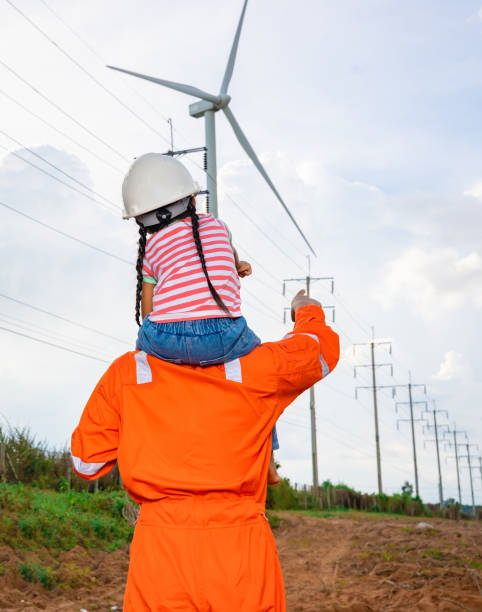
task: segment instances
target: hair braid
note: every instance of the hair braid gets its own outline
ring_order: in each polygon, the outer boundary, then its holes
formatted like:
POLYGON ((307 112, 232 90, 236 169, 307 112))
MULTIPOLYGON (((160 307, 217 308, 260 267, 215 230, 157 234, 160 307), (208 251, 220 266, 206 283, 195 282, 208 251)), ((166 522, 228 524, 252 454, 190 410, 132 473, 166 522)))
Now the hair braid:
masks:
POLYGON ((192 221, 192 227, 193 235, 197 250, 201 263, 203 271, 207 281, 208 286, 212 296, 216 303, 225 313, 230 314, 227 307, 212 284, 210 279, 208 273, 199 232, 199 219, 191 199, 187 209, 192 221))
POLYGON ((137 278, 136 300, 135 315, 136 321, 139 326, 141 326, 140 317, 140 310, 142 291, 143 276, 142 272, 146 243, 146 237, 147 233, 146 229, 142 224, 138 222, 139 226, 138 255, 136 264, 137 278))

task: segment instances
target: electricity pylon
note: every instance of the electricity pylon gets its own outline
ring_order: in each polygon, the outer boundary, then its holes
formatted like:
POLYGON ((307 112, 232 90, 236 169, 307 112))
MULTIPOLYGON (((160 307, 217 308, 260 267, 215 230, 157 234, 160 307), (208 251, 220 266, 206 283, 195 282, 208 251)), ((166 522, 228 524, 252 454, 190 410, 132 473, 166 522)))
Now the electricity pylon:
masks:
POLYGON ((453 434, 453 444, 450 439, 445 442, 450 448, 454 447, 455 453, 454 457, 447 457, 450 458, 455 458, 456 462, 456 466, 457 480, 458 492, 459 502, 462 506, 461 490, 460 479, 459 459, 458 452, 458 446, 462 444, 457 442, 457 435, 462 433, 467 441, 468 439, 466 431, 456 429, 456 425, 454 422, 454 430, 448 430, 445 435, 453 434))
POLYGON ((392 345, 391 341, 379 340, 375 339, 374 329, 372 326, 372 338, 369 342, 363 343, 357 343, 353 345, 353 354, 356 355, 356 347, 370 346, 371 360, 371 364, 354 365, 354 375, 356 378, 357 368, 366 367, 371 368, 372 378, 372 386, 355 386, 355 399, 358 399, 358 389, 371 389, 373 393, 374 419, 375 425, 375 435, 376 451, 377 469, 378 491, 380 495, 383 493, 382 479, 381 458, 380 444, 379 425, 377 397, 377 389, 388 387, 385 385, 376 385, 376 368, 386 366, 391 367, 391 374, 393 377, 393 365, 389 363, 376 364, 375 359, 375 345, 389 345, 389 353, 391 356, 392 350, 392 345))
POLYGON ((411 381, 411 373, 409 370, 409 380, 408 384, 398 384, 393 386, 393 391, 395 395, 397 388, 407 388, 408 390, 409 401, 405 402, 396 402, 395 407, 398 412, 398 405, 409 405, 410 411, 410 419, 397 419, 397 429, 399 429, 399 422, 410 422, 411 424, 412 446, 414 469, 415 484, 416 496, 420 497, 418 470, 415 433, 415 422, 421 422, 426 423, 425 419, 414 419, 413 406, 416 404, 425 404, 426 408, 428 403, 424 400, 414 401, 412 395, 412 389, 419 387, 424 387, 424 394, 426 395, 426 384, 413 384, 411 381))
MULTIPOLYGON (((317 441, 316 438, 316 417, 315 402, 314 385, 309 389, 310 395, 310 406, 311 428, 312 454, 313 487, 315 495, 317 494, 319 484, 318 471, 317 441)), ((286 292, 286 283, 292 282, 305 283, 306 289, 306 294, 309 298, 312 282, 322 280, 331 281, 331 294, 333 294, 334 288, 334 277, 311 277, 310 259, 308 255, 308 275, 303 278, 296 278, 284 279, 283 284, 283 296, 286 292)), ((323 306, 323 309, 329 308, 332 309, 334 321, 334 306, 323 306)), ((286 308, 284 314, 284 322, 286 322, 286 308)))
POLYGON ((464 446, 466 449, 467 455, 461 455, 460 458, 461 459, 467 458, 469 473, 471 491, 472 509, 472 513, 475 517, 475 502, 473 484, 472 466, 471 459, 475 459, 475 456, 471 455, 470 451, 470 447, 474 447, 479 448, 477 444, 469 444, 468 442, 464 444, 460 444, 460 446, 464 446))
POLYGON ((479 477, 481 481, 481 488, 482 486, 482 456, 480 456, 478 457, 479 465, 479 469, 480 475, 479 477))
POLYGON ((424 447, 426 442, 436 442, 436 455, 438 468, 439 482, 438 489, 439 487, 439 494, 440 508, 442 508, 444 500, 443 491, 442 477, 439 446, 439 428, 446 428, 446 432, 449 428, 449 424, 437 424, 437 414, 445 413, 448 420, 448 412, 445 410, 437 410, 435 400, 432 400, 432 410, 426 409, 422 414, 422 418, 424 413, 431 413, 433 420, 433 425, 428 424, 426 428, 428 431, 433 430, 435 436, 435 440, 424 440, 424 447))

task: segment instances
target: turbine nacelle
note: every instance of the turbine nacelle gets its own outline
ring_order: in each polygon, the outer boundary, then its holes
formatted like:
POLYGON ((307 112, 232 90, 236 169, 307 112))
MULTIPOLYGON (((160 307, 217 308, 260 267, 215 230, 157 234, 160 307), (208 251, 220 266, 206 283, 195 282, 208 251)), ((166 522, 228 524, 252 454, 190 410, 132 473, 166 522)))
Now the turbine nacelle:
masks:
POLYGON ((226 108, 231 100, 231 96, 227 94, 221 94, 216 98, 218 98, 218 102, 209 101, 204 99, 189 105, 189 112, 192 117, 199 118, 203 116, 208 111, 217 111, 226 108))
POLYGON ((215 95, 190 85, 163 79, 108 65, 108 68, 137 77, 200 99, 189 106, 189 112, 192 117, 199 118, 204 116, 205 122, 207 165, 206 171, 207 177, 207 186, 213 213, 217 216, 216 152, 215 133, 215 112, 222 110, 241 146, 244 150, 286 212, 306 244, 314 255, 316 255, 309 242, 287 206, 271 180, 228 105, 232 99, 227 92, 232 76, 243 22, 248 0, 244 0, 243 7, 236 31, 219 94, 215 95))

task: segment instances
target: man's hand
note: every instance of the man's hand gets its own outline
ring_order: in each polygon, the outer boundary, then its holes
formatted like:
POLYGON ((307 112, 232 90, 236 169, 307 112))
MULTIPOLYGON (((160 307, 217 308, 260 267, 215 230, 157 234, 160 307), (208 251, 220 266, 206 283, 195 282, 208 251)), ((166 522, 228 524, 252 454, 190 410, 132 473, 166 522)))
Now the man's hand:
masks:
POLYGON ((250 264, 248 262, 244 261, 239 261, 237 267, 237 272, 239 276, 239 277, 243 278, 252 274, 252 268, 250 264))
POLYGON ((321 304, 318 300, 305 296, 305 290, 301 290, 293 297, 291 304, 291 318, 294 323, 295 319, 295 315, 297 310, 302 307, 308 305, 314 305, 321 306, 321 304))

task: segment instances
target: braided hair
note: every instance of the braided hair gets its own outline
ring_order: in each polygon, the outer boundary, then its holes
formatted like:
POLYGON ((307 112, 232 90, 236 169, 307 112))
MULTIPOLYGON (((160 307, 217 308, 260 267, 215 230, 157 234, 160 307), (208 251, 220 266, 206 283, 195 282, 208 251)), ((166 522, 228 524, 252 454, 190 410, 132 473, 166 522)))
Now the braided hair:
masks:
POLYGON ((212 296, 216 303, 225 313, 230 314, 227 307, 212 284, 210 279, 208 273, 199 232, 199 220, 191 197, 187 210, 192 222, 193 237, 195 242, 197 251, 208 286, 212 296))
POLYGON ((142 292, 143 276, 142 269, 145 252, 147 231, 143 224, 137 221, 139 228, 138 255, 136 264, 137 278, 136 299, 135 316, 138 326, 141 326, 140 317, 140 308, 142 292))
POLYGON ((212 284, 210 279, 208 273, 199 232, 199 221, 193 201, 191 197, 186 211, 174 218, 165 220, 147 229, 141 222, 137 220, 139 227, 138 254, 136 265, 137 277, 136 302, 135 315, 137 324, 141 327, 140 316, 140 308, 142 292, 143 276, 142 271, 146 245, 146 241, 147 233, 153 233, 173 222, 189 216, 192 222, 193 237, 195 242, 197 251, 208 286, 212 296, 216 303, 226 314, 230 314, 227 307, 212 284))

